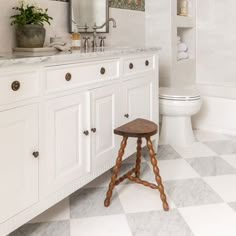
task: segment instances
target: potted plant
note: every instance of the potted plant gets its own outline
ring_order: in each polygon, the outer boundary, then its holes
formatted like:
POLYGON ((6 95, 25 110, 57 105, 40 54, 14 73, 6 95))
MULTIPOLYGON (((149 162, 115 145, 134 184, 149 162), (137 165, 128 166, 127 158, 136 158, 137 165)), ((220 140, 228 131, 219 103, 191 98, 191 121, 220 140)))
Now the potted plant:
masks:
POLYGON ((44 45, 46 31, 44 27, 44 23, 48 23, 50 26, 50 20, 54 19, 48 15, 48 9, 43 9, 34 4, 27 3, 23 0, 22 2, 21 0, 19 6, 11 8, 16 11, 17 11, 17 14, 13 15, 9 18, 13 21, 11 21, 11 25, 15 25, 16 27, 16 46, 19 47, 30 48, 34 48, 43 47, 43 43, 44 45))

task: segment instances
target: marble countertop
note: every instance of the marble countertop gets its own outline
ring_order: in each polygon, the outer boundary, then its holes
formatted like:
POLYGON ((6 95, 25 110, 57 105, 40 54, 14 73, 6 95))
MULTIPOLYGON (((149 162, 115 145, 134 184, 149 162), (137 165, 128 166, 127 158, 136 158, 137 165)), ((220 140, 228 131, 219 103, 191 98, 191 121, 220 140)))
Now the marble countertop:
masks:
POLYGON ((106 47, 104 48, 98 48, 95 50, 75 50, 63 52, 56 51, 50 52, 31 53, 27 52, 23 53, 0 53, 0 68, 16 65, 25 65, 39 63, 58 63, 66 61, 82 60, 87 59, 93 59, 110 56, 110 57, 114 56, 115 57, 129 55, 129 54, 146 53, 157 52, 162 48, 156 47, 141 47, 137 48, 123 47, 106 47))

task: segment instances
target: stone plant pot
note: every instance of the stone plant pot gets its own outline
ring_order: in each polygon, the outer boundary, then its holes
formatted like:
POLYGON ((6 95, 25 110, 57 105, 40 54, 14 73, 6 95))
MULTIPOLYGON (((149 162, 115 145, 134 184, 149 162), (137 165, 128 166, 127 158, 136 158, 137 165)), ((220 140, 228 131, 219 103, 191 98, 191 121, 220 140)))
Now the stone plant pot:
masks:
POLYGON ((38 48, 43 47, 45 39, 46 31, 44 27, 40 25, 26 25, 22 26, 17 26, 16 29, 16 45, 17 47, 28 48, 38 48))

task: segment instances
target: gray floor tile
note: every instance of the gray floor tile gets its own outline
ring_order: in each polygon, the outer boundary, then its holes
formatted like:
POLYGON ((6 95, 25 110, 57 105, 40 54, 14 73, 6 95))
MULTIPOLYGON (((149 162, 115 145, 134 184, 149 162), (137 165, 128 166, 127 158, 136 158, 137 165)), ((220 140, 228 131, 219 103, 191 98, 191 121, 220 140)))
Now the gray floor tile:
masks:
POLYGON ((201 205, 217 203, 224 201, 214 192, 215 191, 209 187, 202 179, 189 179, 187 180, 168 181, 164 182, 165 190, 170 198, 174 202, 177 207, 182 207, 198 205, 201 205))
MULTIPOLYGON (((157 158, 159 160, 170 160, 182 158, 181 157, 170 145, 162 145, 158 147, 157 158)), ((148 159, 150 159, 149 157, 148 159)))
POLYGON ((219 157, 201 157, 203 158, 199 158, 187 159, 187 162, 203 177, 210 176, 214 176, 230 174, 236 174, 236 169, 235 169, 229 164, 221 158, 219 157))
POLYGON ((236 212, 236 202, 231 202, 233 203, 229 203, 230 207, 232 207, 236 212))
POLYGON ((134 236, 193 236, 193 235, 189 227, 182 217, 176 209, 172 210, 167 211, 169 212, 160 211, 157 211, 141 213, 128 214, 127 217, 130 227, 134 236))
POLYGON ((236 154, 236 141, 228 140, 221 140, 223 141, 206 142, 205 143, 206 145, 216 153, 220 155, 229 154, 236 154))
POLYGON ((9 236, 70 236, 70 221, 59 221, 55 222, 45 223, 27 224, 21 227, 17 230, 10 234, 9 236))
POLYGON ((111 201, 111 205, 108 207, 104 207, 104 202, 107 190, 107 188, 104 188, 101 187, 97 188, 90 188, 82 189, 78 191, 70 196, 70 214, 72 219, 75 219, 87 217, 102 216, 116 214, 124 213, 122 206, 117 194, 116 190, 114 189, 111 201))

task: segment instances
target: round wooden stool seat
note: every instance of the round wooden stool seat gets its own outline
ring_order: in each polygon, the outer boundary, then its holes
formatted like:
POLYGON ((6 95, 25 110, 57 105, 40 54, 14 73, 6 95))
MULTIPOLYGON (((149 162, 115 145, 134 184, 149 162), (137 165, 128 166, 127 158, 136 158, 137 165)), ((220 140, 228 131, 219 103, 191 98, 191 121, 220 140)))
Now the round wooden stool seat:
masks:
POLYGON ((142 119, 139 118, 139 119, 134 120, 122 126, 115 129, 114 132, 115 134, 127 137, 149 137, 155 135, 158 131, 158 127, 155 123, 148 120, 142 119))

